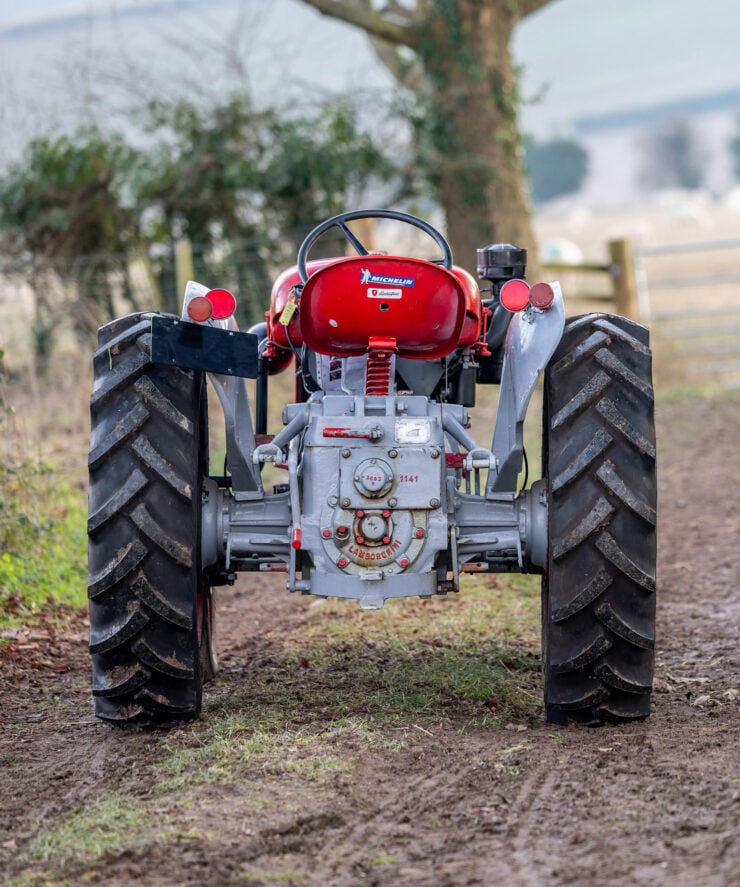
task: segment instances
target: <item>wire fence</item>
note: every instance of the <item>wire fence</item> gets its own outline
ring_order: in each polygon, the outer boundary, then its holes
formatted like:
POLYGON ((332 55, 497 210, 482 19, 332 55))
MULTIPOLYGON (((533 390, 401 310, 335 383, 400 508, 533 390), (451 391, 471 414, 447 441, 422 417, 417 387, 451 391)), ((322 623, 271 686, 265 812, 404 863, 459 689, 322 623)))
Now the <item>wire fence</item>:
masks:
MULTIPOLYGON (((128 311, 161 310, 179 313, 184 283, 190 277, 234 291, 240 305, 240 324, 246 326, 260 319, 268 304, 272 278, 292 260, 299 235, 282 240, 278 249, 264 238, 205 247, 182 240, 170 249, 141 250, 128 255, 91 255, 41 262, 28 257, 0 260, 0 344, 10 359, 25 352, 37 354, 37 368, 45 369, 52 349, 61 345, 90 344, 99 325, 128 311)), ((665 381, 702 386, 712 382, 732 389, 740 386, 740 237, 649 246, 634 245, 625 238, 608 242, 609 261, 545 265, 547 272, 567 279, 567 311, 572 314, 587 310, 607 310, 649 323, 659 366, 665 369, 665 381)))

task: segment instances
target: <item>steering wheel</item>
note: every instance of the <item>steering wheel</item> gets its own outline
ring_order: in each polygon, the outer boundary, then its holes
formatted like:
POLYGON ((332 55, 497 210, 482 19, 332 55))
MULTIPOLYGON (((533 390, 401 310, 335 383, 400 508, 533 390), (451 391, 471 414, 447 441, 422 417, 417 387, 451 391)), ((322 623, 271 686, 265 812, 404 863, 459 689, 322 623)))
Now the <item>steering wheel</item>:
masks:
POLYGON ((438 230, 418 217, 398 211, 388 210, 359 210, 339 214, 328 219, 312 230, 303 241, 297 254, 297 268, 303 285, 308 281, 307 262, 309 252, 318 239, 327 231, 337 227, 359 255, 368 255, 369 251, 348 227, 346 223, 354 220, 372 218, 390 219, 414 226, 430 236, 442 250, 442 258, 433 260, 435 264, 440 264, 448 270, 452 268, 452 254, 448 242, 438 230))

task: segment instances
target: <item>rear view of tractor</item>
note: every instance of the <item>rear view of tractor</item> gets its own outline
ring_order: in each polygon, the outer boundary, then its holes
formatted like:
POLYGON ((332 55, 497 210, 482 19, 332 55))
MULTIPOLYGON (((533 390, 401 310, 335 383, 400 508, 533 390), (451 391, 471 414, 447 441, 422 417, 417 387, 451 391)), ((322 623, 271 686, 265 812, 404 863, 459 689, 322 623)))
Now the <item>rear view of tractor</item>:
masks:
POLYGON ((199 715, 203 683, 216 673, 215 602, 218 586, 234 582, 237 572, 284 572, 288 592, 357 599, 364 609, 378 609, 387 599, 458 592, 464 572, 526 572, 542 574, 542 649, 546 719, 592 724, 646 717, 649 712, 654 644, 656 491, 651 362, 647 330, 626 318, 596 313, 566 321, 558 284, 526 284, 524 251, 505 243, 478 250, 478 279, 455 265, 444 237, 423 220, 401 213, 373 209, 343 214, 323 222, 304 239, 295 265, 276 278, 265 323, 241 333, 232 318, 235 302, 226 291, 189 284, 180 318, 144 312, 115 320, 100 329, 91 407, 89 581, 93 691, 97 716, 116 722, 156 725, 199 715), (348 225, 360 218, 392 219, 424 231, 440 249, 438 260, 369 253, 348 225), (523 426, 532 393, 544 373, 542 477, 518 492, 518 479, 524 467, 523 426), (225 419, 227 471, 209 475, 206 375, 219 398, 225 419), (283 428, 273 438, 266 432, 271 377, 288 368, 296 373, 296 400, 283 406, 283 428), (495 425, 485 442, 471 437, 469 413, 488 385, 500 386, 495 425), (315 241, 334 228, 346 236, 357 256, 311 260, 315 241), (267 489, 262 479, 265 462, 284 466, 286 480, 267 489), (245 379, 255 379, 255 404, 250 404, 245 379))

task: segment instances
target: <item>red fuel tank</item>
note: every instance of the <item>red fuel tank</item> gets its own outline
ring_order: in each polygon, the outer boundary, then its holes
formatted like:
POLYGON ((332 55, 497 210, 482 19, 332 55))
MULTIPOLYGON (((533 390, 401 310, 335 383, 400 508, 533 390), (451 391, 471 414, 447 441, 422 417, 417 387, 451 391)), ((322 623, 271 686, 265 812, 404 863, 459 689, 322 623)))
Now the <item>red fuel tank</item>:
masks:
POLYGON ((437 264, 416 258, 371 255, 340 259, 312 273, 303 289, 300 304, 300 320, 303 340, 309 348, 319 353, 346 356, 357 356, 366 353, 370 337, 395 338, 399 356, 420 359, 434 359, 446 356, 457 347, 466 312, 466 294, 457 276, 437 264))

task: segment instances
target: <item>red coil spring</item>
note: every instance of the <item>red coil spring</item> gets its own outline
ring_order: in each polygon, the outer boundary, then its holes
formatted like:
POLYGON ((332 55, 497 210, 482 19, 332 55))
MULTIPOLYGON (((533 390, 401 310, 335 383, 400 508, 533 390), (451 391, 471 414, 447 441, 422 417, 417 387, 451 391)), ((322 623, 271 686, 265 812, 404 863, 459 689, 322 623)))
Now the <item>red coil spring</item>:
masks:
POLYGON ((366 394, 370 395, 385 396, 389 394, 392 351, 369 351, 366 369, 366 394))

